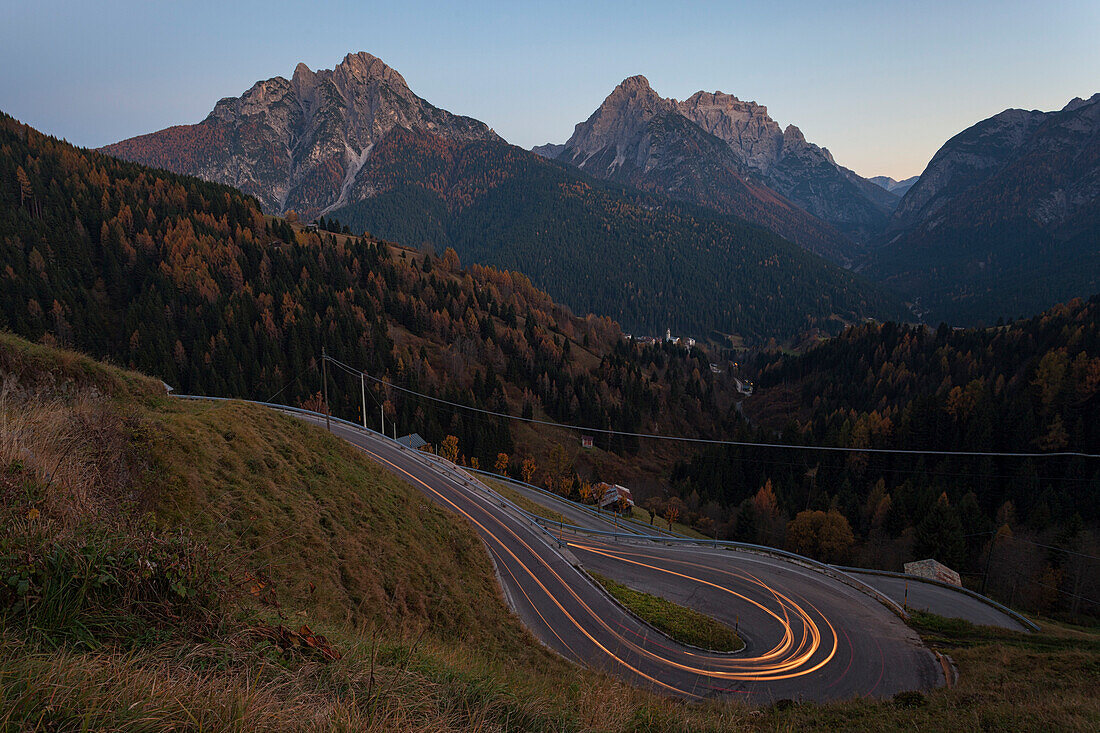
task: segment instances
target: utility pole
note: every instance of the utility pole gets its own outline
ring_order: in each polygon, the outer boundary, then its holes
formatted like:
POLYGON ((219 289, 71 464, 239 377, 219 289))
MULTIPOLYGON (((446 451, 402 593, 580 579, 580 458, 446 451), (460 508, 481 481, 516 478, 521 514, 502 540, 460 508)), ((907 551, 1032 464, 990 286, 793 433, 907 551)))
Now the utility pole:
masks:
POLYGON ((361 408, 362 424, 365 430, 367 427, 366 403, 365 400, 365 377, 362 371, 360 375, 361 379, 361 408))
POLYGON ((324 346, 322 352, 323 395, 325 416, 326 420, 326 429, 331 432, 330 412, 328 394, 327 367, 327 353, 324 346))

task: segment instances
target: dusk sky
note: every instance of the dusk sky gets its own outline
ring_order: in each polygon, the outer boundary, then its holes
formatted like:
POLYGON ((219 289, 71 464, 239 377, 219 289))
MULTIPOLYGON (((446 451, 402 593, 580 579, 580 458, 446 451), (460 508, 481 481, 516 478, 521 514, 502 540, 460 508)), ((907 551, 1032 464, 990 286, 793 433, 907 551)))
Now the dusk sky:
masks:
POLYGON ((889 175, 899 179, 918 174, 943 142, 971 124, 1010 107, 1050 110, 1100 90, 1100 2, 1089 0, 1062 2, 896 2, 892 0, 770 3, 582 2, 481 2, 467 6, 435 2, 314 2, 291 8, 272 2, 4 2, 0 19, 0 109, 46 132, 85 146, 98 146, 171 125, 201 121, 221 97, 239 95, 259 79, 290 75, 299 60, 314 68, 332 68, 349 52, 367 50, 401 72, 414 92, 438 106, 485 121, 510 142, 523 146, 564 141, 623 77, 643 73, 659 94, 683 99, 699 89, 723 91, 764 105, 781 125, 797 124, 809 140, 830 149, 837 161, 866 176, 889 175))

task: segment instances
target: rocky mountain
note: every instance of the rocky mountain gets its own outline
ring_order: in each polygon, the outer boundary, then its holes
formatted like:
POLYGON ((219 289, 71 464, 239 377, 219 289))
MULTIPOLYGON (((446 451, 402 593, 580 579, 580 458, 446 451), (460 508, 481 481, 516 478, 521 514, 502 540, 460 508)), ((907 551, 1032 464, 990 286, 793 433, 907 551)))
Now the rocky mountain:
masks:
POLYGON ((622 181, 748 218, 772 229, 814 251, 847 264, 861 250, 857 243, 865 242, 885 225, 898 197, 837 164, 827 150, 807 142, 796 126, 781 129, 762 106, 720 92, 699 92, 684 101, 663 98, 653 91, 645 77, 635 76, 620 84, 586 122, 580 123, 564 146, 540 146, 536 152, 577 166, 597 177, 622 181), (790 210, 800 208, 844 235, 841 239, 790 210))
POLYGON ((906 193, 919 178, 919 176, 914 176, 899 181, 887 176, 877 176, 867 179, 896 196, 901 197, 906 193))
MULTIPOLYGON (((314 72, 300 64, 290 81, 278 77, 256 85, 239 99, 222 99, 205 121, 117 143, 103 152, 240 188, 256 196, 267 213, 295 210, 304 220, 323 214, 355 229, 438 252, 452 246, 463 260, 521 270, 556 298, 578 311, 610 315, 635 332, 658 333, 669 327, 696 335, 737 334, 752 340, 807 331, 836 331, 842 324, 868 316, 891 317, 900 312, 900 302, 878 286, 804 252, 774 232, 822 244, 819 250, 841 258, 847 240, 760 183, 736 173, 737 162, 729 147, 657 99, 656 116, 644 110, 654 100, 637 90, 637 110, 661 165, 680 158, 694 161, 680 188, 730 204, 722 211, 750 213, 749 220, 670 200, 667 190, 651 187, 648 192, 600 181, 574 168, 508 144, 482 123, 440 110, 412 93, 399 74, 371 55, 362 53, 347 56, 334 70, 314 72)), ((644 178, 629 176, 625 182, 645 184, 644 178)))
POLYGON ((240 97, 221 99, 207 118, 198 124, 178 126, 126 140, 103 148, 110 155, 233 186, 258 198, 267 213, 283 213, 291 209, 308 218, 368 194, 373 184, 359 175, 374 146, 395 127, 423 130, 444 138, 464 141, 501 139, 483 123, 436 108, 412 92, 401 75, 376 57, 362 52, 348 55, 332 70, 313 71, 299 63, 290 80, 280 77, 259 82, 240 97))
POLYGON ((810 213, 828 222, 858 242, 865 242, 880 229, 898 198, 837 163, 827 149, 808 142, 797 126, 789 125, 781 131, 779 125, 767 114, 767 108, 752 102, 744 102, 729 94, 698 92, 676 105, 681 113, 728 144, 743 161, 745 166, 762 177, 765 183, 810 213))
POLYGON ((750 220, 814 252, 846 263, 851 244, 827 225, 802 211, 756 179, 742 174, 742 162, 729 146, 680 114, 675 101, 662 98, 653 91, 645 77, 637 76, 623 80, 586 122, 579 124, 570 140, 563 146, 543 145, 535 152, 571 164, 598 178, 624 183, 676 199, 700 204, 750 220))
POLYGON ((898 206, 892 218, 890 238, 874 252, 866 270, 932 309, 932 317, 974 322, 1037 312, 1053 303, 1100 290, 1100 118, 1099 93, 1088 99, 1075 99, 1060 111, 1046 112, 1011 109, 984 120, 953 137, 938 152, 898 206))
POLYGON ((900 301, 883 289, 808 252, 760 226, 695 205, 670 200, 667 196, 592 178, 563 163, 544 159, 518 147, 491 141, 457 141, 396 127, 375 148, 360 175, 376 182, 373 195, 331 212, 342 224, 395 241, 433 246, 438 253, 452 246, 462 259, 525 272, 535 283, 577 311, 610 315, 632 333, 663 333, 665 329, 718 339, 735 332, 752 342, 807 331, 832 332, 864 315, 886 318, 903 311, 900 301))

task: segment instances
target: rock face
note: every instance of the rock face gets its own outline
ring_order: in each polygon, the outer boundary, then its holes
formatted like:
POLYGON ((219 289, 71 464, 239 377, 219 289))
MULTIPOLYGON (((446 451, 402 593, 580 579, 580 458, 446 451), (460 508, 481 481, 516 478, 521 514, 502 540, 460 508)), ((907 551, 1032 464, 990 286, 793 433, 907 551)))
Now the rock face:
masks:
POLYGON ((858 242, 865 242, 883 226, 889 213, 897 201, 897 197, 836 163, 829 151, 807 141, 798 127, 789 124, 783 131, 767 112, 767 108, 752 102, 744 102, 729 94, 698 92, 676 106, 681 113, 727 143, 742 161, 745 167, 761 176, 768 185, 810 213, 830 223, 858 242))
MULTIPOLYGON (((745 218, 775 232, 812 251, 848 265, 853 251, 852 243, 832 227, 799 208, 763 182, 728 143, 683 115, 676 101, 658 96, 644 76, 634 76, 622 81, 586 121, 577 125, 571 138, 562 146, 541 146, 536 152, 576 166, 594 177, 620 182, 745 218)), ((762 141, 757 154, 763 156, 768 143, 762 141)))
POLYGON ((749 168, 766 175, 782 156, 784 144, 784 134, 779 125, 768 115, 766 107, 752 102, 743 102, 732 95, 717 92, 711 93, 700 91, 677 105, 679 111, 704 129, 730 145, 749 168))
POLYGON ((279 77, 259 82, 240 97, 221 99, 203 123, 174 127, 107 146, 102 151, 115 156, 234 186, 258 198, 266 212, 280 214, 292 209, 307 217, 344 205, 371 185, 358 177, 374 146, 395 127, 426 131, 441 137, 462 141, 500 139, 484 123, 438 109, 413 93, 399 73, 368 53, 349 54, 332 70, 313 71, 300 63, 289 80, 279 77))
POLYGON ((581 167, 592 175, 664 190, 677 197, 748 218, 771 228, 809 248, 847 264, 865 242, 882 229, 899 197, 837 164, 827 150, 806 141, 796 126, 781 129, 763 106, 720 92, 698 92, 684 101, 662 98, 651 89, 645 78, 637 75, 622 82, 587 121, 578 125, 562 150, 543 145, 537 152, 581 167), (839 239, 804 217, 795 222, 777 225, 775 218, 796 219, 789 211, 798 207, 845 236, 839 239), (775 209, 779 201, 788 211, 764 216, 743 200, 747 194, 775 209), (727 171, 705 185, 695 180, 704 169, 713 177, 715 166, 727 171), (657 126, 662 129, 661 145, 655 145, 657 126))
POLYGON ((1075 99, 1060 111, 1047 112, 1010 109, 983 121, 954 136, 938 152, 898 205, 886 240, 874 250, 866 271, 913 297, 920 296, 935 318, 955 317, 958 323, 991 322, 1000 316, 1011 317, 1038 312, 1059 301, 1100 291, 1100 114, 1099 93, 1088 99, 1075 99))
POLYGON ((1100 92, 1087 100, 1076 98, 1059 111, 1047 112, 1010 109, 976 124, 949 140, 935 155, 915 184, 909 189, 895 211, 892 224, 895 230, 931 229, 964 214, 972 219, 1005 220, 1024 214, 1043 227, 1058 227, 1088 212, 1097 205, 1100 188, 1100 92), (997 203, 1011 199, 1013 206, 997 207, 997 203), (1015 193, 1005 190, 1007 186, 1019 186, 1015 193))
POLYGON ((1009 161, 1015 158, 1025 143, 1046 118, 1044 112, 1010 109, 975 125, 952 138, 937 152, 915 184, 911 187, 893 213, 893 228, 903 228, 914 225, 933 215, 951 199, 990 177, 1009 161))

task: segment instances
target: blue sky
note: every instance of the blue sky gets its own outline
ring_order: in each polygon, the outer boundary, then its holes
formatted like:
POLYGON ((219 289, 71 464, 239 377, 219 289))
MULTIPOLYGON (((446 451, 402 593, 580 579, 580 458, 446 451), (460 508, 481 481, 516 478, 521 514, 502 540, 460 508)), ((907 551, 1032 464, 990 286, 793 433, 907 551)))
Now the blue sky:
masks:
POLYGON ((314 68, 331 68, 349 51, 369 50, 402 73, 414 91, 438 106, 484 120, 511 142, 522 146, 563 141, 621 79, 643 73, 660 94, 683 99, 699 89, 724 91, 765 105, 781 125, 796 123, 811 141, 830 148, 837 160, 864 175, 914 176, 946 139, 975 122, 1009 107, 1055 110, 1074 97, 1100 92, 1100 1, 1051 2, 791 0, 781 3, 699 2, 483 2, 467 5, 423 1, 278 3, 272 2, 69 2, 0 0, 0 110, 80 145, 97 146, 170 125, 202 120, 221 96, 237 96, 259 79, 290 75, 299 60, 314 68))

